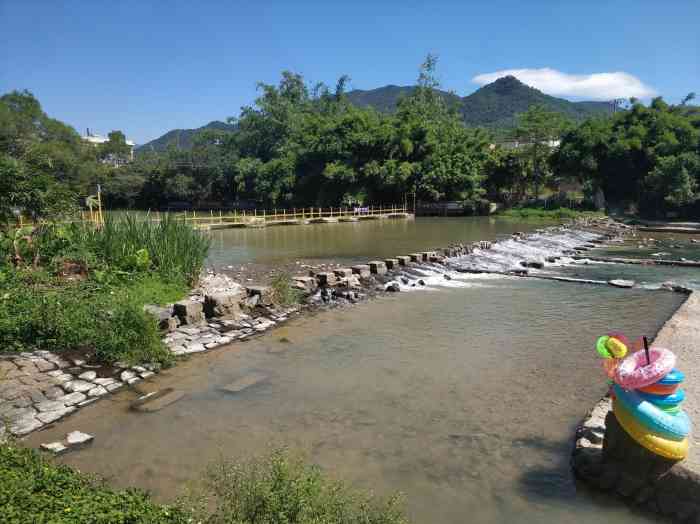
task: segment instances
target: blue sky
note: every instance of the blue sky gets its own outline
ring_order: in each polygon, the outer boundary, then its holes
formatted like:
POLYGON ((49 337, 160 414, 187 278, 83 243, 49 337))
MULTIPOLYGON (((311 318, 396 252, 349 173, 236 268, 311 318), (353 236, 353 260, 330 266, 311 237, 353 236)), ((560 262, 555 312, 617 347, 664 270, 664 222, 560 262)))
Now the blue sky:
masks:
POLYGON ((0 92, 27 88, 37 96, 49 115, 66 121, 82 133, 88 127, 103 134, 118 128, 140 144, 174 128, 198 127, 210 121, 237 115, 241 106, 254 101, 257 81, 275 83, 284 68, 302 73, 308 81, 332 84, 343 74, 351 75, 353 88, 368 89, 388 84, 413 84, 418 66, 428 52, 439 55, 438 74, 444 88, 465 96, 505 70, 516 70, 518 76, 546 92, 573 99, 607 98, 617 94, 659 94, 674 103, 691 91, 700 91, 700 1, 528 1, 446 2, 378 1, 314 2, 301 0, 244 2, 226 1, 72 1, 0 0, 0 92))

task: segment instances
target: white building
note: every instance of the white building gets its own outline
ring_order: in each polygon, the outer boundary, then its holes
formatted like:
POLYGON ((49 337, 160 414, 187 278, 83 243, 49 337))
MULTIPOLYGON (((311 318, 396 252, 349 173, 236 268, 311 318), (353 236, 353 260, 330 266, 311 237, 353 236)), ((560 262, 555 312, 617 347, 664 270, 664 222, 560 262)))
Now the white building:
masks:
MULTIPOLYGON (((116 167, 124 164, 133 161, 135 144, 133 141, 127 139, 126 144, 129 148, 129 152, 128 161, 122 158, 118 158, 111 155, 102 162, 110 164, 116 167)), ((100 145, 109 141, 109 138, 91 132, 89 128, 86 131, 86 135, 81 137, 85 141, 96 146, 100 145)))

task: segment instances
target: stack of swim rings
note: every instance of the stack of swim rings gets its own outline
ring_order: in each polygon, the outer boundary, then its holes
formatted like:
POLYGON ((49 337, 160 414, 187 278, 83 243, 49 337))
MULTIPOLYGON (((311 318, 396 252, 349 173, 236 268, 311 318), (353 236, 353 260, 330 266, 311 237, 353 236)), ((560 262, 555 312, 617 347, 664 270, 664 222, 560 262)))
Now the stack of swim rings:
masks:
MULTIPOLYGON (((684 379, 684 374, 675 368, 676 357, 670 350, 658 347, 644 348, 628 355, 629 342, 625 336, 619 333, 610 333, 599 338, 596 344, 596 349, 600 356, 604 358, 603 367, 607 375, 612 381, 613 413, 620 425, 636 442, 653 453, 672 460, 681 460, 687 457, 688 449, 688 437, 691 427, 689 417, 679 406, 686 396, 680 386, 684 379)), ((641 340, 634 345, 642 347, 641 340)))

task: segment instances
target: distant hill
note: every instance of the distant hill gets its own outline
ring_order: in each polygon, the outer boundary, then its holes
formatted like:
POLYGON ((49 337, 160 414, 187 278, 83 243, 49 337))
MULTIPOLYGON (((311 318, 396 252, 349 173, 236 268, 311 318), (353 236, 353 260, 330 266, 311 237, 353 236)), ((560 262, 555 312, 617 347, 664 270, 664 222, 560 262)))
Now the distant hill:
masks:
MULTIPOLYGON (((514 127, 517 114, 525 112, 531 105, 540 104, 550 110, 560 112, 572 120, 580 121, 597 114, 608 114, 609 104, 605 102, 574 102, 544 94, 540 91, 524 84, 512 76, 505 76, 465 97, 444 91, 438 91, 448 103, 459 110, 467 126, 505 130, 514 127)), ((346 93, 350 102, 359 107, 372 107, 383 113, 390 113, 396 110, 397 104, 402 97, 410 95, 417 87, 405 86, 389 85, 370 90, 354 90, 346 93)), ((136 148, 136 152, 155 151, 165 151, 170 144, 185 150, 191 149, 193 136, 198 132, 207 129, 234 131, 237 126, 218 121, 214 121, 197 129, 178 129, 170 131, 158 138, 136 148)))
MULTIPOLYGON (((388 85, 383 87, 370 90, 354 90, 347 93, 348 100, 354 105, 358 107, 372 107, 378 111, 384 113, 390 113, 395 110, 400 99, 411 94, 416 88, 416 86, 404 86, 388 85)), ((448 103, 461 105, 461 98, 455 94, 444 91, 437 90, 448 103)))
POLYGON ((166 150, 171 144, 180 149, 187 150, 191 149, 193 145, 193 138, 195 134, 201 131, 210 129, 214 130, 231 131, 235 130, 237 126, 219 121, 213 121, 197 129, 176 129, 168 132, 158 138, 139 146, 135 148, 136 153, 151 151, 156 151, 161 152, 166 150))
MULTIPOLYGON (((461 98, 451 93, 439 91, 449 103, 456 104, 466 124, 473 127, 510 128, 515 125, 515 116, 527 110, 530 105, 541 104, 550 110, 559 112, 574 120, 579 121, 596 114, 606 114, 609 110, 608 102, 574 102, 544 94, 540 91, 524 84, 512 76, 506 76, 482 87, 468 96, 461 98)), ((394 112, 400 97, 409 95, 416 86, 399 86, 390 85, 371 90, 354 90, 347 93, 350 102, 360 107, 373 107, 381 112, 394 112)))

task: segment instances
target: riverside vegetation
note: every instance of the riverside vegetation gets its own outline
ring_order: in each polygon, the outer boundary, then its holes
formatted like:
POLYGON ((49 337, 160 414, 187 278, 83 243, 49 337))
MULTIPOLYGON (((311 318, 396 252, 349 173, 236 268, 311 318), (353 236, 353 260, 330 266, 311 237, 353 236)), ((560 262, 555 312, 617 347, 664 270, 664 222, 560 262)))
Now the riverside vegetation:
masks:
POLYGON ((167 217, 157 224, 127 216, 120 219, 108 219, 99 229, 90 223, 55 224, 50 223, 0 232, 0 336, 4 343, 3 352, 46 349, 56 352, 77 351, 88 354, 97 361, 107 363, 118 361, 168 363, 171 357, 161 342, 155 320, 142 309, 145 304, 173 302, 181 298, 197 280, 208 250, 208 240, 183 222, 167 217))
POLYGON ((89 196, 100 183, 107 203, 111 208, 166 208, 173 202, 205 207, 212 202, 268 207, 339 206, 354 203, 402 202, 414 197, 422 202, 461 201, 476 214, 484 210, 488 201, 514 206, 538 198, 545 190, 562 196, 561 202, 568 202, 564 189, 575 186, 589 204, 600 190, 611 205, 635 203, 642 214, 697 214, 700 167, 700 112, 688 96, 681 104, 671 106, 658 97, 647 107, 636 100, 614 115, 594 116, 582 122, 568 120, 565 114, 534 104, 518 116, 505 144, 492 130, 466 126, 459 110, 440 94, 435 74, 436 58, 429 55, 420 71, 416 88, 407 91, 390 114, 352 104, 346 93, 348 77, 340 77, 334 90, 320 84, 310 88, 300 75, 284 71, 278 85, 260 84, 261 95, 253 105, 244 107, 228 128, 209 128, 195 134, 191 150, 141 151, 135 161, 116 168, 103 160, 125 157, 127 149, 122 132, 111 133, 109 142, 98 147, 84 143, 72 128, 44 114, 38 101, 28 92, 13 92, 0 97, 0 210, 4 215, 14 206, 55 214, 62 196, 89 196), (561 147, 551 147, 561 138, 561 147))
POLYGON ((342 523, 355 524, 401 524, 407 522, 402 512, 399 498, 395 496, 384 501, 352 489, 323 475, 317 467, 308 465, 299 458, 284 450, 274 450, 267 455, 241 462, 221 460, 211 465, 200 481, 192 485, 182 497, 172 505, 157 504, 144 492, 135 489, 113 490, 97 478, 81 474, 64 465, 58 465, 35 451, 10 443, 0 445, 0 509, 5 524, 44 523, 68 524, 78 523, 109 524, 182 524, 195 522, 203 524, 283 524, 342 523))

